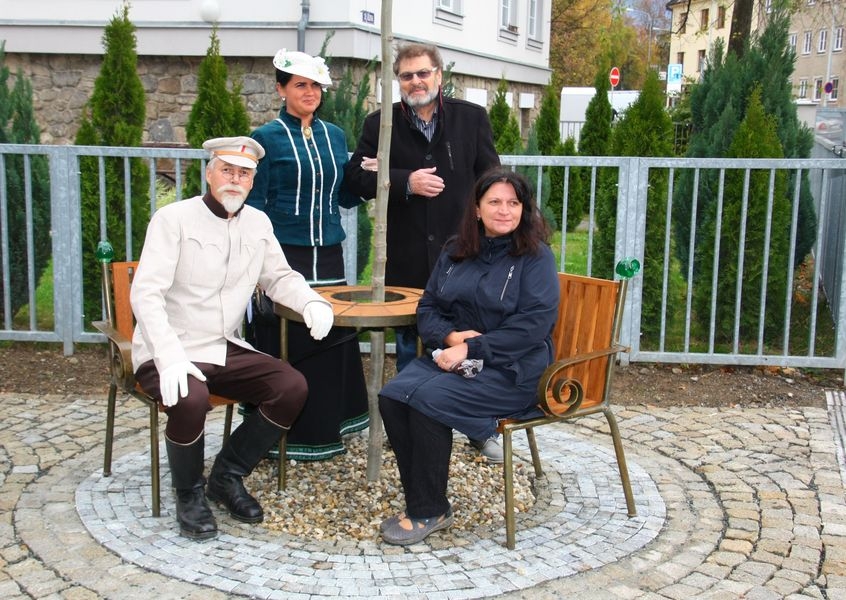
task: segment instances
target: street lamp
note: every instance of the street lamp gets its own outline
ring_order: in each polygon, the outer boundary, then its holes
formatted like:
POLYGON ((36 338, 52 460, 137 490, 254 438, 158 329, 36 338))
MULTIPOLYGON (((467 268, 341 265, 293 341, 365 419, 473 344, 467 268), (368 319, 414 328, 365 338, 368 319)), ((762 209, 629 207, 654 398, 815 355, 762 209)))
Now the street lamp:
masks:
POLYGON ((630 7, 626 7, 626 12, 640 13, 648 18, 649 27, 648 32, 647 63, 647 69, 651 68, 651 56, 652 44, 653 22, 653 18, 652 14, 646 11, 630 7))

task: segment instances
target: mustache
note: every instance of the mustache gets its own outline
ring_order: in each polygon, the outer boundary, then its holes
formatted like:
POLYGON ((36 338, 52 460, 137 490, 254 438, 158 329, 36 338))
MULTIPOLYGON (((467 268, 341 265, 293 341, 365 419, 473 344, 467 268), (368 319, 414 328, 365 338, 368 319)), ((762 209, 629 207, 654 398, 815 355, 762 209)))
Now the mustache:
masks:
POLYGON ((233 183, 231 183, 220 186, 217 190, 218 193, 231 192, 239 193, 245 195, 247 192, 247 190, 241 186, 233 183))

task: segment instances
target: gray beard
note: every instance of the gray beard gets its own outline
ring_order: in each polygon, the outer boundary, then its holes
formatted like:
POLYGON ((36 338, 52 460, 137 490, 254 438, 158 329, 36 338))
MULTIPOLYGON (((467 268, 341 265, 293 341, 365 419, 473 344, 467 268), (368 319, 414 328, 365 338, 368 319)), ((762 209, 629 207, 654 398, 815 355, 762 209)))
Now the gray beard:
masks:
POLYGON ((416 108, 428 105, 436 100, 438 95, 438 89, 428 91, 425 97, 412 97, 405 94, 401 94, 403 100, 409 107, 416 108))
POLYGON ((243 198, 237 198, 227 197, 221 202, 227 212, 230 214, 235 214, 241 207, 244 203, 245 199, 243 198))

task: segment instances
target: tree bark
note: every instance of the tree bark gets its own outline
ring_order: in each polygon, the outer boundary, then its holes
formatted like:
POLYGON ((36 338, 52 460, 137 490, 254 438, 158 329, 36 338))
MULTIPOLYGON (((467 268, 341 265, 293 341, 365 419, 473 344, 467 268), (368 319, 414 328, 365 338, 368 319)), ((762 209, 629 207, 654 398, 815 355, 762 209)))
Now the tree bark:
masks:
MULTIPOLYGON (((373 302, 385 302, 386 233, 387 207, 390 182, 389 162, 392 127, 392 87, 390 83, 393 77, 392 68, 392 0, 383 0, 381 11, 381 77, 382 81, 381 98, 381 116, 377 155, 377 192, 375 201, 374 260, 371 285, 373 302)), ((383 440, 383 428, 378 406, 378 393, 382 386, 385 361, 385 330, 374 330, 370 332, 371 346, 371 370, 368 385, 368 398, 370 422, 368 441, 367 468, 367 481, 378 481, 380 472, 383 440)))
POLYGON ((728 43, 728 52, 733 52, 737 58, 743 57, 746 41, 751 34, 752 19, 754 4, 754 0, 735 0, 734 9, 732 15, 731 28, 728 43))

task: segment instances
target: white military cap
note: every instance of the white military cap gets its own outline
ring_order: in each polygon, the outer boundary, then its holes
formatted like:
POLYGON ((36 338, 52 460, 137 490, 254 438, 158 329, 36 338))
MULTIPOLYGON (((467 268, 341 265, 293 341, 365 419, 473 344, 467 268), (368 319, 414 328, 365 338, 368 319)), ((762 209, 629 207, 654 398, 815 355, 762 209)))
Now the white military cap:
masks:
POLYGON ((265 150, 260 144, 250 137, 244 136, 238 136, 236 137, 229 137, 215 138, 208 140, 203 143, 203 148, 211 153, 213 157, 217 157, 225 162, 242 167, 252 168, 256 168, 259 160, 265 155, 265 150))
POLYGON ((305 53, 296 51, 287 51, 285 48, 278 51, 273 60, 274 67, 281 71, 295 75, 299 75, 312 80, 324 86, 330 86, 332 83, 329 71, 322 57, 313 57, 305 53))

